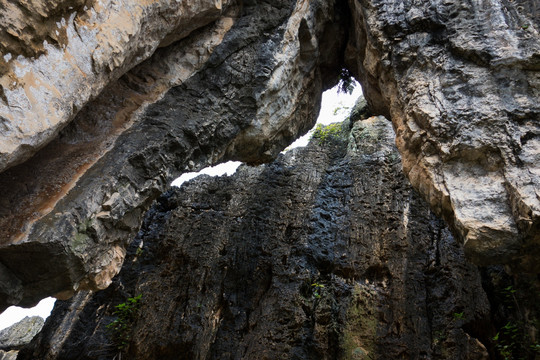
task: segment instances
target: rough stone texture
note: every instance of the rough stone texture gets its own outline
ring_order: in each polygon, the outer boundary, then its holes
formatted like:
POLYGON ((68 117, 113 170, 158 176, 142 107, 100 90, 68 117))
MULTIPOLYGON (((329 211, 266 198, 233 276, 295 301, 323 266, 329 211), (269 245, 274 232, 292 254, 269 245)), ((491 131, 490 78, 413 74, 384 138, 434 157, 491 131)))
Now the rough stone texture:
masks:
POLYGON ((158 1, 0 1, 0 49, 14 52, 1 55, 0 128, 0 168, 12 167, 0 174, 0 309, 18 303, 28 307, 44 296, 70 297, 76 290, 105 288, 122 263, 127 242, 138 229, 144 212, 175 175, 226 159, 239 159, 252 163, 269 161, 285 146, 313 123, 322 89, 334 83, 345 55, 347 67, 360 79, 373 110, 392 119, 407 176, 436 213, 442 216, 465 245, 465 252, 476 264, 507 263, 515 270, 540 271, 539 204, 539 31, 538 4, 524 1, 403 1, 399 0, 317 1, 298 0, 225 2, 205 1, 195 3, 158 1), (57 135, 56 139, 25 163, 17 164, 57 135), (117 81, 120 76, 138 63, 142 63, 117 81), (17 15, 25 11, 33 15, 26 17, 17 15), (77 112, 77 118, 65 127, 77 112))
POLYGON ((167 45, 186 36, 193 31, 219 18, 230 2, 219 0, 186 1, 80 0, 29 1, 17 0, 1 0, 0 5, 0 63, 0 171, 25 160, 47 143, 51 141, 85 104, 126 71, 151 55, 157 47, 167 45))
POLYGON ((337 78, 340 54, 345 46, 343 22, 331 1, 281 1, 269 3, 262 1, 245 2, 241 8, 232 6, 220 21, 194 32, 189 38, 157 51, 152 58, 135 68, 81 110, 74 122, 62 131, 59 137, 27 162, 11 168, 0 175, 1 203, 0 236, 0 309, 12 304, 30 306, 45 296, 68 297, 80 289, 104 289, 122 265, 125 245, 138 230, 144 211, 181 171, 198 169, 221 160, 236 159, 254 163, 273 159, 279 151, 312 126, 318 112, 321 91, 337 78), (321 48, 330 52, 321 55, 321 48))
POLYGON ((0 360, 15 360, 18 354, 18 350, 30 343, 30 342, 36 334, 40 332, 44 324, 43 318, 39 316, 32 317, 26 317, 17 323, 7 328, 0 331, 0 360))
POLYGON ((390 116, 396 130, 398 148, 403 157, 404 170, 410 180, 437 213, 443 216, 464 242, 466 255, 477 264, 504 263, 511 264, 515 270, 540 271, 540 141, 540 7, 536 1, 455 1, 349 0, 353 21, 346 59, 349 68, 361 81, 367 98, 374 111, 390 116))
POLYGON ((0 350, 0 360, 16 360, 18 355, 18 351, 7 351, 7 352, 0 350))
POLYGON ((434 216, 404 178, 390 123, 381 117, 355 123, 351 136, 346 125, 342 132, 319 145, 316 139, 306 148, 289 151, 272 164, 258 167, 242 166, 233 177, 212 178, 204 176, 166 193, 148 213, 142 230, 130 246, 129 255, 120 273, 108 289, 96 293, 80 292, 68 301, 59 301, 45 327, 29 348, 22 351, 18 359, 110 359, 119 353, 106 326, 114 320, 114 305, 141 294, 141 306, 135 321, 129 325, 131 340, 123 358, 148 359, 486 359, 490 333, 488 300, 482 288, 479 271, 465 260, 461 245, 454 240, 444 223, 434 216))

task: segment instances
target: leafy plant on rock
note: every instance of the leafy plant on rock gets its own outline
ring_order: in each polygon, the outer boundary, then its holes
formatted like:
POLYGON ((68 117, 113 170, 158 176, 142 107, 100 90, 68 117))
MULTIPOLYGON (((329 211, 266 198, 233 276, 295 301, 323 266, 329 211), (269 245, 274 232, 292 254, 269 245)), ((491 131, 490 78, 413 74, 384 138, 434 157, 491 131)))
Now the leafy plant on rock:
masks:
POLYGON ((125 351, 131 338, 132 327, 137 318, 140 307, 140 301, 142 297, 142 293, 136 296, 128 298, 126 302, 116 305, 113 313, 117 318, 105 327, 111 332, 116 347, 120 351, 125 351))
POLYGON ((312 294, 315 299, 319 299, 321 298, 322 290, 323 290, 325 286, 322 284, 318 283, 314 283, 311 285, 313 293, 312 294))
POLYGON ((345 131, 343 129, 342 123, 331 123, 333 124, 326 125, 318 124, 315 129, 312 135, 312 138, 317 139, 320 144, 325 144, 331 142, 336 142, 343 139, 345 131))
POLYGON ((536 339, 531 334, 528 329, 534 319, 530 318, 531 314, 527 316, 521 307, 518 298, 518 290, 511 286, 507 286, 500 291, 500 295, 505 310, 514 313, 508 319, 504 326, 500 326, 496 334, 492 339, 499 356, 505 360, 538 359, 540 356, 540 345, 536 339))

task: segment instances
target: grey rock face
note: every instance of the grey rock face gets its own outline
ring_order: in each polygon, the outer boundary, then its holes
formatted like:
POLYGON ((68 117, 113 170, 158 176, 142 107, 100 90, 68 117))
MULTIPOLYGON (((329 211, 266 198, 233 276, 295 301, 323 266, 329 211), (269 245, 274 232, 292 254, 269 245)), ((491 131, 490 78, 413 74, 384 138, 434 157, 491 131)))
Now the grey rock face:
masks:
POLYGON ((513 1, 475 2, 377 0, 359 1, 349 0, 354 25, 346 54, 348 66, 361 80, 368 101, 374 110, 391 117, 397 136, 396 142, 403 159, 404 170, 413 185, 429 203, 432 209, 443 216, 464 242, 466 255, 477 264, 506 263, 517 269, 538 272, 540 235, 540 136, 540 10, 535 2, 513 1))
POLYGON ((0 360, 15 360, 17 359, 18 351, 7 351, 7 352, 0 350, 0 360))
POLYGON ((138 229, 144 212, 176 175, 224 160, 239 159, 253 164, 268 161, 314 122, 322 89, 334 83, 343 63, 360 79, 373 110, 392 119, 406 175, 435 212, 443 217, 465 247, 466 255, 477 264, 506 263, 516 270, 539 272, 539 112, 539 26, 537 5, 523 1, 468 2, 375 0, 340 2, 329 1, 225 2, 205 1, 194 4, 155 2, 141 4, 128 1, 33 1, 32 17, 21 19, 21 1, 5 1, 0 8, 0 35, 14 29, 29 29, 33 41, 23 31, 10 31, 16 36, 7 42, 0 38, 0 48, 14 53, 2 55, 0 103, 1 169, 13 166, 0 175, 0 310, 14 303, 28 306, 51 294, 63 299, 82 289, 103 289, 122 265, 126 244, 138 229), (48 143, 44 148, 23 164, 14 165, 48 143), (30 53, 19 53, 22 45, 30 45, 30 53))
POLYGON ((0 175, 0 188, 3 194, 0 218, 2 276, 8 285, 0 284, 0 309, 15 303, 28 307, 49 294, 63 299, 82 289, 104 289, 119 270, 123 260, 126 244, 138 230, 142 216, 153 200, 182 172, 229 159, 257 162, 266 161, 276 156, 280 150, 313 125, 318 111, 322 87, 337 75, 338 64, 344 29, 332 2, 320 1, 308 3, 283 0, 270 4, 262 2, 245 3, 242 8, 231 7, 221 20, 197 32, 184 41, 159 50, 152 57, 105 90, 103 94, 80 111, 73 123, 62 131, 59 137, 28 162, 9 169, 0 175), (322 48, 334 51, 328 56, 319 56, 322 48), (33 264, 32 270, 24 266, 29 262, 33 264))
POLYGON ((0 331, 0 360, 16 360, 20 349, 31 342, 35 335, 40 332, 44 324, 43 318, 39 316, 34 316, 32 317, 26 317, 17 323, 16 323, 11 326, 0 331))
POLYGON ((0 12, 0 47, 3 51, 0 60, 0 171, 25 160, 54 138, 89 100, 95 97, 109 84, 135 65, 149 57, 158 46, 165 46, 212 22, 220 17, 228 5, 228 1, 205 0, 193 2, 166 1, 160 2, 144 2, 130 0, 110 1, 61 0, 31 1, 3 0, 0 12))
POLYGON ((0 350, 8 351, 20 349, 23 346, 29 343, 33 338, 42 328, 44 324, 44 320, 39 316, 34 316, 32 317, 27 317, 15 324, 7 328, 0 331, 0 350))
POLYGON ((335 136, 326 137, 323 144, 316 139, 306 148, 289 151, 272 164, 256 167, 242 166, 234 176, 218 178, 202 177, 166 193, 148 213, 142 230, 132 244, 121 272, 110 287, 94 294, 82 292, 69 301, 59 302, 44 330, 18 359, 93 359, 113 357, 118 351, 114 338, 106 328, 115 318, 114 306, 141 294, 139 314, 129 325, 129 347, 123 357, 137 359, 333 359, 380 358, 487 359, 485 344, 489 334, 479 338, 473 330, 489 318, 489 306, 477 268, 466 262, 462 249, 442 222, 436 218, 403 177, 390 123, 384 119, 372 118, 355 124, 350 134, 347 126, 335 136))

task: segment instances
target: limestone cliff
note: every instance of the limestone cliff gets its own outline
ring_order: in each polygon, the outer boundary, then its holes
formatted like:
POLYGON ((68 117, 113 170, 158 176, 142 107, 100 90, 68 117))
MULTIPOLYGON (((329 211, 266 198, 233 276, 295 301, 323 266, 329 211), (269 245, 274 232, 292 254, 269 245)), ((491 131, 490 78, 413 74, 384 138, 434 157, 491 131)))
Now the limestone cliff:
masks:
MULTIPOLYGON (((48 294, 64 299, 80 289, 104 289, 121 266, 126 245, 136 233, 145 210, 181 171, 203 167, 221 160, 234 158, 250 162, 268 161, 300 134, 313 125, 318 112, 321 90, 338 74, 340 53, 346 42, 340 40, 345 33, 344 23, 331 1, 297 2, 284 0, 230 6, 219 20, 192 34, 189 38, 156 51, 152 57, 109 86, 94 100, 86 104, 69 126, 29 161, 9 169, 0 175, 1 202, 0 215, 0 309, 12 304, 31 305, 48 294), (321 56, 321 47, 330 52, 321 56), (30 262, 34 266, 30 269, 24 265, 30 262)), ((34 117, 47 123, 37 112, 34 117)))
POLYGON ((289 151, 272 164, 256 167, 242 166, 234 176, 218 178, 201 177, 163 195, 148 212, 142 229, 130 246, 128 256, 121 271, 108 289, 94 293, 81 291, 70 300, 58 302, 42 333, 21 354, 20 359, 109 359, 115 357, 135 359, 429 359, 534 359, 539 317, 539 280, 515 282, 498 267, 479 269, 466 261, 462 248, 447 228, 429 209, 404 178, 389 121, 382 118, 373 118, 351 124, 322 131, 306 148, 289 151))
POLYGON ((466 256, 476 264, 508 264, 515 271, 539 272, 539 221, 540 45, 538 7, 534 1, 516 1, 290 0, 203 1, 67 0, 40 1, 0 0, 0 16, 0 180, 0 310, 11 304, 31 305, 49 294, 65 299, 81 289, 105 289, 122 265, 127 245, 138 230, 144 213, 178 173, 233 158, 255 164, 272 160, 280 150, 314 123, 322 90, 337 82, 344 66, 361 81, 372 110, 391 119, 406 176, 435 213, 445 220, 458 242, 464 243, 466 256))
POLYGON ((383 118, 373 118, 354 124, 351 134, 346 123, 342 129, 313 140, 307 148, 289 151, 272 164, 256 167, 242 166, 234 176, 218 178, 202 177, 166 193, 148 213, 142 230, 130 247, 130 253, 119 275, 108 289, 95 293, 82 292, 57 306, 39 337, 20 359, 108 359, 120 352, 130 359, 370 359, 422 358, 437 359, 482 359, 489 356, 485 346, 489 333, 479 339, 474 329, 489 321, 489 303, 481 284, 480 272, 465 260, 461 246, 456 242, 443 222, 436 218, 404 178, 390 123, 383 118), (114 306, 139 296, 137 316, 128 322, 128 347, 118 343, 117 333, 107 328, 119 315, 114 306))
POLYGON ((540 252, 540 102, 540 8, 537 1, 455 1, 349 0, 354 26, 350 27, 351 36, 347 50, 347 64, 363 84, 368 101, 375 110, 390 117, 396 130, 396 142, 403 159, 404 170, 412 184, 428 202, 436 213, 443 216, 465 244, 466 255, 477 264, 509 263, 516 269, 538 272, 540 252))

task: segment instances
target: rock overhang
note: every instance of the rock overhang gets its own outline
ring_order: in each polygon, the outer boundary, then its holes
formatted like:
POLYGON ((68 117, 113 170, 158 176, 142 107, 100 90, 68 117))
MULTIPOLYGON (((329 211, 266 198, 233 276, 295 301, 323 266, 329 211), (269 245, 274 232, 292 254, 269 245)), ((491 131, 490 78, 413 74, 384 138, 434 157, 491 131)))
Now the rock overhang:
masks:
MULTIPOLYGON (((471 260, 477 264, 508 263, 515 269, 537 272, 539 234, 538 117, 540 113, 536 99, 540 89, 538 25, 535 19, 513 5, 499 3, 490 5, 433 3, 428 7, 387 0, 365 2, 285 1, 268 4, 205 3, 209 10, 185 16, 186 28, 199 27, 183 40, 155 51, 156 47, 170 43, 170 26, 152 32, 151 44, 140 43, 141 51, 128 46, 124 57, 135 64, 151 54, 155 54, 115 82, 131 65, 103 55, 103 61, 112 63, 110 70, 94 73, 102 90, 88 87, 83 80, 80 89, 59 96, 83 96, 67 113, 79 115, 55 140, 27 162, 3 172, 0 183, 5 194, 20 180, 23 197, 5 196, 2 206, 4 224, 13 223, 15 231, 2 238, 6 254, 15 249, 7 244, 15 237, 24 242, 60 238, 59 246, 75 256, 66 256, 69 276, 62 282, 62 297, 79 288, 102 288, 120 266, 126 241, 137 231, 143 212, 172 179, 194 161, 198 167, 221 160, 238 159, 253 163, 271 160, 287 144, 313 124, 322 89, 334 81, 344 65, 360 80, 371 109, 392 119, 406 175, 430 206, 450 224, 462 241, 471 260), (57 178, 50 189, 33 179, 36 171, 57 178), (65 165, 63 157, 52 157, 63 152, 77 161, 65 165), (46 163, 67 169, 64 174, 47 167, 46 163), (37 204, 38 208, 27 217, 20 215, 37 204), (519 23, 525 20, 531 23, 525 30, 519 23)), ((13 259, 6 277, 20 280, 13 259)), ((45 132, 48 141, 65 125, 54 126, 45 132)), ((75 16, 66 25, 77 23, 75 16)), ((32 66, 22 72, 32 74, 32 66)), ((62 115, 65 123, 72 115, 62 115)), ((46 90, 41 99, 49 99, 46 90)))
MULTIPOLYGON (((314 3, 281 1, 274 4, 247 4, 242 8, 231 5, 222 17, 196 31, 188 38, 157 50, 153 56, 110 85, 95 99, 84 106, 70 125, 61 131, 60 135, 29 161, 5 171, 0 182, 4 192, 3 236, 6 276, 20 281, 16 296, 7 296, 10 301, 28 306, 37 301, 40 286, 49 295, 65 297, 77 290, 105 288, 120 267, 126 243, 136 233, 145 210, 179 173, 188 170, 190 162, 199 168, 231 157, 247 161, 255 159, 269 160, 314 122, 323 84, 321 68, 331 69, 339 67, 303 56, 297 33, 302 23, 304 33, 309 32, 313 51, 319 52, 319 40, 326 26, 333 24, 334 9, 324 1, 314 3), (19 273, 22 258, 44 265, 43 277, 32 279, 31 271, 19 273), (35 243, 37 248, 51 248, 51 251, 35 252, 33 258, 26 249, 35 243), (46 269, 47 258, 58 264, 46 269), (43 178, 35 177, 36 170, 42 173, 43 178), (273 101, 278 92, 280 101, 273 101), (17 178, 21 180, 19 184, 12 182, 17 178), (287 123, 286 118, 297 119, 287 123)), ((339 62, 337 55, 326 59, 339 62)), ((340 46, 341 42, 333 42, 330 46, 340 46)), ((15 291, 5 288, 5 294, 15 291)))

